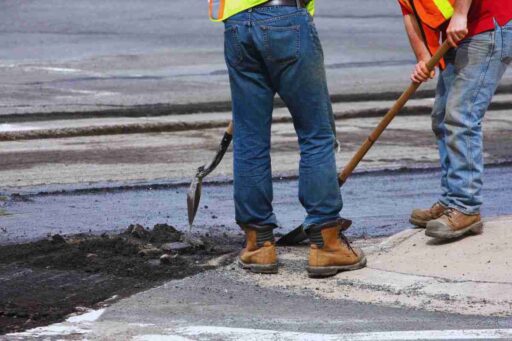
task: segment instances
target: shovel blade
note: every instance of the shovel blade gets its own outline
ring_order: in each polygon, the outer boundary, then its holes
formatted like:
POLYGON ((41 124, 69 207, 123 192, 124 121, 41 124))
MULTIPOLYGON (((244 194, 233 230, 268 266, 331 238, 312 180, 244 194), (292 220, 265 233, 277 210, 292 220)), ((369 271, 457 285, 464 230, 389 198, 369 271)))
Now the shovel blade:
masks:
MULTIPOLYGON (((304 230, 303 225, 301 225, 285 235, 279 239, 276 243, 277 246, 290 246, 297 245, 309 238, 308 237, 304 230)), ((352 225, 352 221, 344 218, 340 218, 339 221, 340 227, 340 231, 344 231, 348 229, 352 225)))
POLYGON ((285 235, 279 239, 276 243, 276 245, 281 246, 289 246, 296 245, 300 243, 308 238, 304 230, 302 225, 301 225, 285 235))
POLYGON ((201 196, 202 188, 202 179, 195 177, 192 182, 189 189, 187 196, 187 203, 188 215, 189 227, 191 228, 197 212, 199 205, 201 196))

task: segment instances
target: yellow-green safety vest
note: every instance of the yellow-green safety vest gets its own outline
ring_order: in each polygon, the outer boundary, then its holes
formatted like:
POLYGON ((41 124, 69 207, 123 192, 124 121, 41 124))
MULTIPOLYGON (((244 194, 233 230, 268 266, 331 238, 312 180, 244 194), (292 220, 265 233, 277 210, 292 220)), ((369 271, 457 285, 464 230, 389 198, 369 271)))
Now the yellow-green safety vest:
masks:
MULTIPOLYGON (((224 20, 238 13, 266 2, 269 0, 209 0, 209 15, 211 20, 215 22, 219 22, 224 20)), ((307 5, 307 9, 311 15, 314 15, 315 8, 314 5, 315 0, 311 0, 307 5)))

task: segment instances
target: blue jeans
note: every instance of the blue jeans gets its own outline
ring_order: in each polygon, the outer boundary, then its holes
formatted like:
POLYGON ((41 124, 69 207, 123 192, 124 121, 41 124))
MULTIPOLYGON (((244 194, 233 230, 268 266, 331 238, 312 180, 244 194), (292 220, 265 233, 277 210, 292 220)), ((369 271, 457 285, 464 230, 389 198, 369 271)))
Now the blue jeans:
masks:
POLYGON ((442 175, 441 182, 442 193, 439 201, 445 206, 454 208, 468 215, 478 214, 483 201, 481 191, 483 183, 482 178, 484 166, 483 155, 483 144, 482 121, 498 85, 507 67, 512 60, 512 22, 502 27, 497 25, 495 30, 482 33, 463 40, 447 59, 447 68, 440 73, 432 116, 432 127, 436 137, 439 151, 442 175))
POLYGON ((332 110, 326 80, 322 48, 312 18, 305 9, 283 6, 253 8, 225 20, 225 56, 230 79, 234 128, 234 198, 237 223, 241 225, 268 226, 278 227, 272 204, 273 195, 270 150, 271 142, 271 127, 274 95, 279 94, 291 113, 300 146, 299 199, 306 211, 305 225, 319 224, 338 219, 342 206, 342 200, 338 183, 334 150, 335 138, 332 128, 332 110))

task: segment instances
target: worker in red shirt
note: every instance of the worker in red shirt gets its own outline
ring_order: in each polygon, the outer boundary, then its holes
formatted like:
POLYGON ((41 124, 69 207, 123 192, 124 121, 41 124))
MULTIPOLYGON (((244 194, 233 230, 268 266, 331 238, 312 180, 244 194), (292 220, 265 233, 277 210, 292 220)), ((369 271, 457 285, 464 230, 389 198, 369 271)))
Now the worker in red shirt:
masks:
POLYGON ((441 65, 432 117, 432 127, 437 140, 442 173, 441 184, 442 191, 438 201, 429 209, 417 209, 412 212, 410 221, 415 225, 426 228, 426 235, 442 239, 454 239, 470 233, 481 233, 483 229, 480 213, 482 202, 483 145, 482 120, 498 85, 512 58, 512 0, 399 0, 403 12, 406 31, 418 62, 411 76, 413 82, 424 82, 434 77, 434 73, 429 72, 426 66, 427 61, 439 46, 439 39, 447 39, 453 47, 448 53, 441 65))

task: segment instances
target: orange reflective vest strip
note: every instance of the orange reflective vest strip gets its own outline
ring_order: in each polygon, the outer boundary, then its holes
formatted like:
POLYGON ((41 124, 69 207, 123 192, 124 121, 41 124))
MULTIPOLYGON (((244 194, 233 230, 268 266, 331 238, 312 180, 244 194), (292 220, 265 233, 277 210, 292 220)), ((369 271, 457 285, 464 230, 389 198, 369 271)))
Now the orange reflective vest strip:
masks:
POLYGON ((209 0, 209 12, 210 18, 219 19, 219 18, 223 18, 224 9, 225 5, 225 0, 209 0))
POLYGON ((455 0, 399 0, 400 3, 405 7, 411 10, 414 7, 423 23, 433 28, 433 29, 437 29, 444 23, 452 17, 454 12, 454 6, 455 0))
MULTIPOLYGON (((424 22, 424 18, 417 18, 419 24, 425 39, 425 43, 431 55, 435 54, 440 46, 441 33, 439 29, 434 29, 430 26, 424 22)), ((401 4, 412 12, 414 12, 414 9, 412 5, 409 0, 398 0, 401 4)), ((443 58, 439 65, 441 69, 445 69, 445 62, 443 58)), ((418 4, 419 0, 415 0, 414 3, 415 5, 418 4)))

